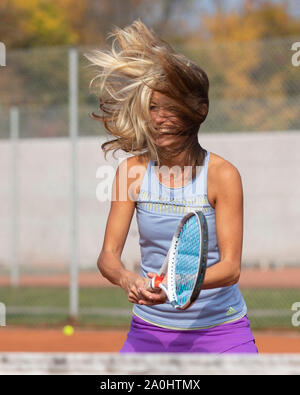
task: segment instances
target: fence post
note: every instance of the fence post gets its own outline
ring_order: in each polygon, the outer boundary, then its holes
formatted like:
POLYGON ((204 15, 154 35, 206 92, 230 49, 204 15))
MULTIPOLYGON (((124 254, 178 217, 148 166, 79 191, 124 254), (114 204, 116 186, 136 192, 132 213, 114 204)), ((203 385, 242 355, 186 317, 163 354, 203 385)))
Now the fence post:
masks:
POLYGON ((78 53, 76 48, 70 48, 69 51, 69 133, 71 145, 71 255, 70 278, 70 297, 69 314, 71 318, 76 318, 78 315, 78 238, 78 225, 77 218, 78 210, 77 206, 78 196, 77 197, 78 191, 77 179, 78 175, 77 170, 77 148, 78 126, 78 53))
POLYGON ((6 307, 4 303, 0 302, 0 327, 2 326, 6 326, 6 307))
POLYGON ((19 130, 19 111, 18 107, 14 106, 10 108, 10 135, 12 150, 12 231, 11 240, 12 248, 11 283, 12 286, 17 287, 19 284, 19 160, 18 156, 19 130))

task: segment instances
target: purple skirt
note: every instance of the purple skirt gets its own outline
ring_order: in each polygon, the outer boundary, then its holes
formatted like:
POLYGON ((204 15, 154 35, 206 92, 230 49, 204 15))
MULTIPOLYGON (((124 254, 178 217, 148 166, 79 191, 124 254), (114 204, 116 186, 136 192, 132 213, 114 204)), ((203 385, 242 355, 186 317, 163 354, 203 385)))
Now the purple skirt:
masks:
POLYGON ((176 330, 163 328, 149 323, 134 315, 132 319, 131 326, 124 344, 119 353, 156 353, 154 352, 163 353, 232 353, 258 353, 254 338, 250 328, 250 324, 247 315, 236 321, 219 325, 211 328, 192 330, 176 330))

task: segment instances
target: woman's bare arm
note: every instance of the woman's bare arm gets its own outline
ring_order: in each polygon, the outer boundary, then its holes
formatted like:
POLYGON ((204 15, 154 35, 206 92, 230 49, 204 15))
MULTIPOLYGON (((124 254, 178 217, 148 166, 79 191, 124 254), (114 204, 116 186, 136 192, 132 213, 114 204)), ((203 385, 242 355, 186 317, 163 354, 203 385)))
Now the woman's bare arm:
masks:
POLYGON ((217 238, 220 254, 220 261, 207 269, 203 285, 203 289, 222 287, 228 286, 238 282, 240 276, 243 236, 243 194, 241 177, 238 171, 233 165, 226 161, 220 165, 215 173, 214 180, 216 187, 215 212, 217 238))
POLYGON ((97 261, 97 265, 102 275, 112 283, 121 287, 126 291, 129 300, 134 303, 138 303, 139 295, 138 288, 144 286, 149 279, 144 279, 137 274, 126 269, 121 260, 122 252, 126 241, 136 204, 134 195, 130 194, 130 187, 135 183, 135 175, 140 176, 136 173, 143 171, 135 156, 122 162, 118 168, 114 179, 111 205, 106 227, 103 245, 97 261), (133 166, 137 166, 132 173, 134 177, 129 177, 129 173, 133 166))

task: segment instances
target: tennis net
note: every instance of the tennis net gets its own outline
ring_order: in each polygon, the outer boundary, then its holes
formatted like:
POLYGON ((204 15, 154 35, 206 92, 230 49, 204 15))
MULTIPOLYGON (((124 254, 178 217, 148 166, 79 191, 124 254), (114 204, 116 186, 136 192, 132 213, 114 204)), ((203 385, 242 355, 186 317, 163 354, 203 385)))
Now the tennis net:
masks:
POLYGON ((229 355, 197 354, 137 354, 133 355, 112 353, 39 353, 8 352, 0 354, 0 375, 19 374, 41 374, 54 375, 61 374, 66 375, 70 374, 83 375, 204 375, 300 375, 300 354, 275 354, 245 355, 233 354, 229 355))

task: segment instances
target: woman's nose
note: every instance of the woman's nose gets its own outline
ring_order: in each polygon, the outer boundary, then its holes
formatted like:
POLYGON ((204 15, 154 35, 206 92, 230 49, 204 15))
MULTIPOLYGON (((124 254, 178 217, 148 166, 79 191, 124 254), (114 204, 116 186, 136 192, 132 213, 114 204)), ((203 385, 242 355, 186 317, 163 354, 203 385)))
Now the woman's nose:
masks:
POLYGON ((164 110, 160 110, 156 112, 155 116, 155 120, 157 123, 161 123, 165 121, 167 119, 167 115, 165 111, 164 110))

